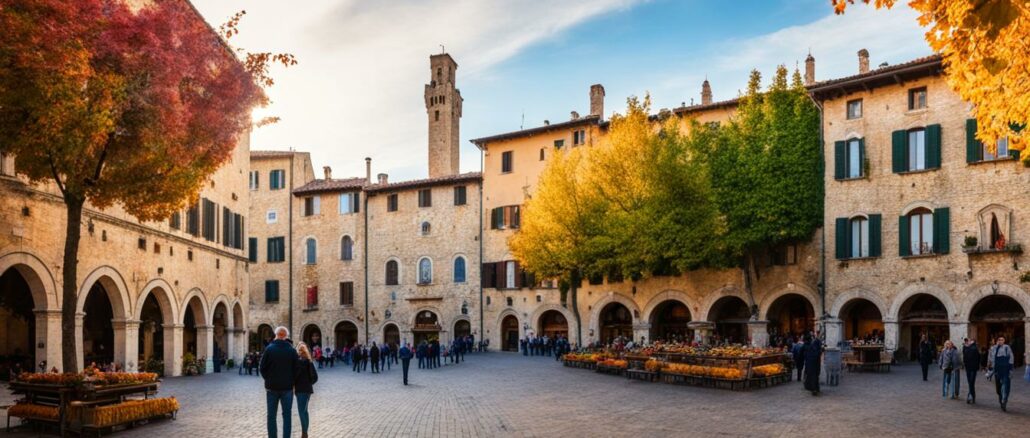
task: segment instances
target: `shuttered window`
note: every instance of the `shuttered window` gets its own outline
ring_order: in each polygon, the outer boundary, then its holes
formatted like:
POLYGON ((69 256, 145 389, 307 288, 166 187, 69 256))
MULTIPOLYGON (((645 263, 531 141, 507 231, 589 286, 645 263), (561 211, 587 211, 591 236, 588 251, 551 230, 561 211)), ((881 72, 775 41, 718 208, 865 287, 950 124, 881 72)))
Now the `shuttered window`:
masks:
POLYGON ((274 190, 283 189, 285 186, 285 170, 279 169, 270 171, 269 180, 269 186, 270 190, 274 190))
POLYGON ((279 280, 266 280, 265 285, 265 302, 270 303, 279 302, 279 280))
POLYGON ((422 189, 418 191, 418 204, 420 208, 431 207, 432 205, 432 194, 431 189, 422 189))
POLYGON ((398 264, 396 260, 391 260, 386 263, 386 270, 385 281, 386 285, 398 285, 398 264))
POLYGON ((248 258, 250 262, 255 263, 258 261, 258 239, 251 236, 248 240, 248 258))
POLYGON ((203 225, 202 230, 202 236, 209 241, 215 241, 217 235, 216 231, 217 217, 216 218, 217 210, 217 205, 213 202, 205 198, 202 201, 202 221, 203 225))
POLYGON ((513 151, 506 151, 502 153, 502 158, 501 173, 508 173, 513 171, 513 151))
POLYGON ((398 209, 398 194, 391 194, 387 196, 387 212, 396 212, 398 209))
POLYGON ((353 306, 354 302, 354 283, 349 281, 345 282, 339 282, 340 290, 340 306, 353 306))
POLYGON ((491 210, 491 229, 518 229, 520 226, 520 206, 514 205, 516 206, 509 206, 497 207, 491 210))
POLYGON ((850 218, 836 218, 835 223, 835 258, 842 260, 875 257, 881 256, 882 250, 881 238, 882 216, 878 214, 871 214, 867 216, 858 216, 850 218))
POLYGON ((270 263, 283 262, 285 259, 285 237, 273 237, 267 239, 266 261, 270 263))
POLYGON ((467 201, 467 191, 466 186, 454 186, 454 206, 466 205, 467 201))

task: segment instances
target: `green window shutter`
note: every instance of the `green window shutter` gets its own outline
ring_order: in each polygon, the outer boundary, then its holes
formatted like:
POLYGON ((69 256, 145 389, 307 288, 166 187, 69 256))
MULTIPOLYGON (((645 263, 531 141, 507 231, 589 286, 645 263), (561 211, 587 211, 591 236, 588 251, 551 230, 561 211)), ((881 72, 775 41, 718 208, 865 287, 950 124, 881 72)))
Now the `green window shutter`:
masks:
POLYGON ((1009 155, 1014 159, 1018 161, 1020 158, 1020 152, 1022 151, 1018 150, 1010 149, 1009 151, 1009 155))
POLYGON ((869 217, 869 234, 868 238, 869 246, 869 257, 880 257, 882 254, 881 236, 882 232, 882 216, 879 214, 871 214, 869 217))
POLYGON ((941 125, 937 124, 926 126, 926 167, 936 169, 941 168, 942 156, 942 140, 941 125))
POLYGON ((840 180, 845 178, 846 172, 846 143, 843 141, 837 141, 834 143, 835 153, 835 179, 840 180))
POLYGON ((840 260, 849 258, 848 244, 850 240, 849 237, 849 227, 848 218, 836 218, 835 237, 836 251, 835 249, 836 258, 840 260))
POLYGON ((904 130, 900 130, 892 132, 892 169, 894 173, 900 173, 908 170, 907 158, 908 154, 908 144, 908 133, 904 130))
POLYGON ((967 119, 966 124, 966 155, 967 163, 974 163, 982 160, 982 150, 979 142, 976 138, 977 127, 977 123, 976 119, 967 119))
POLYGON ((933 251, 937 254, 948 254, 950 250, 950 212, 948 207, 943 207, 934 210, 933 214, 934 232, 933 251))
POLYGON ((911 255, 910 238, 910 230, 908 217, 904 216, 899 216, 899 256, 907 256, 911 255))
POLYGON ((866 154, 864 138, 860 138, 859 140, 859 168, 860 176, 868 177, 867 173, 866 162, 866 154))

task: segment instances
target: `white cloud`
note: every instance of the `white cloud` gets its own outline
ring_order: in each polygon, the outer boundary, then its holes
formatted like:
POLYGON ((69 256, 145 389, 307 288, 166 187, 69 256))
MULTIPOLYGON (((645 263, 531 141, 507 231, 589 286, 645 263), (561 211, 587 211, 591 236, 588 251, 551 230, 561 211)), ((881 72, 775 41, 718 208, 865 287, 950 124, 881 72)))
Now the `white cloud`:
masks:
MULTIPOLYGON (((277 83, 269 92, 274 104, 264 112, 282 117, 282 122, 256 130, 252 137, 253 149, 283 149, 291 147, 312 152, 315 166, 332 165, 335 175, 364 175, 363 157, 372 156, 374 172, 391 172, 393 180, 421 177, 426 174, 427 121, 423 103, 423 85, 429 78, 428 55, 439 52, 442 43, 459 63, 458 82, 489 73, 491 68, 532 45, 560 35, 564 30, 605 13, 629 7, 640 0, 572 0, 559 2, 452 0, 371 2, 354 0, 341 2, 262 0, 256 1, 194 0, 195 4, 215 27, 237 9, 249 9, 236 44, 252 50, 283 50, 297 55, 299 65, 274 72, 277 83)), ((464 155, 462 169, 478 169, 478 158, 464 155)))

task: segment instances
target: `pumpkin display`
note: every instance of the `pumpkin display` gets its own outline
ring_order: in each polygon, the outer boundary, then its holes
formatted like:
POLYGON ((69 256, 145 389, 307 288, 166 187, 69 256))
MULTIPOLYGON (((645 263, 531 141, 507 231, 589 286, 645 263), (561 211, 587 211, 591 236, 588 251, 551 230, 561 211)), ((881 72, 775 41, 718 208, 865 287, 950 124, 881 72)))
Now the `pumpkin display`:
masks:
POLYGON ((116 404, 98 407, 82 407, 72 406, 69 410, 69 415, 79 418, 82 423, 98 427, 104 427, 171 414, 179 410, 179 404, 175 396, 166 398, 157 398, 142 400, 130 400, 116 404))
POLYGON ((785 372, 785 368, 783 364, 779 363, 757 366, 752 368, 752 374, 756 377, 764 377, 777 375, 781 374, 785 372))
POLYGON ((48 420, 58 420, 59 416, 59 408, 55 406, 46 406, 30 403, 18 403, 8 409, 8 415, 12 417, 48 420))

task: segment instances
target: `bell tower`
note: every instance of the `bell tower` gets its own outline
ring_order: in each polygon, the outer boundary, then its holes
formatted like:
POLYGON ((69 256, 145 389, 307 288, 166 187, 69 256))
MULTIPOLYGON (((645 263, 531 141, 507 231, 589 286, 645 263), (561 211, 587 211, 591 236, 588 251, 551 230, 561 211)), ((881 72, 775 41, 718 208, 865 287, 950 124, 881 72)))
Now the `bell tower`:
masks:
POLYGON ((424 96, 428 120, 428 150, 429 178, 459 174, 459 129, 462 107, 462 98, 455 82, 457 64, 449 54, 443 53, 430 56, 431 75, 429 83, 425 85, 424 96))

